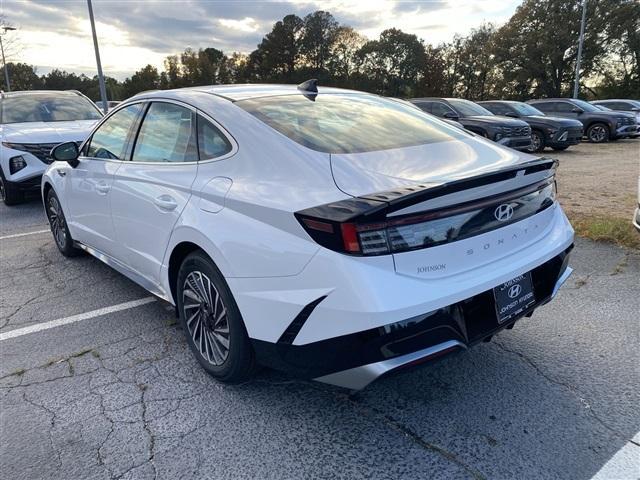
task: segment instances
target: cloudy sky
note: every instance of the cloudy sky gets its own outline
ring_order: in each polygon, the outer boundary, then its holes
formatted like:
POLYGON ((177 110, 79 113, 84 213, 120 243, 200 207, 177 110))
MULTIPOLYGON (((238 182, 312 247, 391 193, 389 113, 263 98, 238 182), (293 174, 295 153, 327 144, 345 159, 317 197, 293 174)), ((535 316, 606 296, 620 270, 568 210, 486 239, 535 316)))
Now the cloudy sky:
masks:
MULTIPOLYGON (((275 22, 291 12, 303 16, 317 9, 329 10, 341 24, 349 25, 368 37, 373 38, 386 28, 395 27, 414 34, 432 44, 450 40, 456 32, 464 34, 484 21, 503 23, 513 14, 520 0, 433 0, 411 1, 373 0, 293 0, 289 1, 221 0, 92 0, 104 70, 107 75, 122 79, 148 63, 161 68, 165 56, 182 51, 187 47, 197 48, 212 46, 229 53, 234 51, 251 52, 275 22)), ((36 66, 41 74, 55 68, 95 75, 95 63, 86 0, 0 0, 0 16, 20 30, 8 33, 18 38, 20 47, 11 60, 25 62, 36 66)))

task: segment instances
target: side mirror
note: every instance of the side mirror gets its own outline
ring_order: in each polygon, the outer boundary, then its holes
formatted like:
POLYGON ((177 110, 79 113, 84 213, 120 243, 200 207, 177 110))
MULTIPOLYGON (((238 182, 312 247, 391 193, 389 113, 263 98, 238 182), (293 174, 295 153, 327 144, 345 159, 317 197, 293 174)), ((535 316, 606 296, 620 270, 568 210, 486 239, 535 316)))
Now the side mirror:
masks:
POLYGON ((66 161, 70 165, 75 168, 78 164, 79 151, 76 142, 66 142, 58 145, 54 147, 51 151, 51 156, 54 160, 59 161, 66 161))
POLYGON ((443 116, 443 118, 449 119, 452 120, 457 121, 459 120, 459 116, 453 112, 445 112, 443 116))
POLYGON ((584 113, 584 110, 580 109, 582 108, 575 107, 571 110, 573 113, 580 114, 584 113))
POLYGON ((519 115, 515 114, 517 113, 512 112, 508 112, 504 114, 505 116, 515 118, 519 118, 519 115))

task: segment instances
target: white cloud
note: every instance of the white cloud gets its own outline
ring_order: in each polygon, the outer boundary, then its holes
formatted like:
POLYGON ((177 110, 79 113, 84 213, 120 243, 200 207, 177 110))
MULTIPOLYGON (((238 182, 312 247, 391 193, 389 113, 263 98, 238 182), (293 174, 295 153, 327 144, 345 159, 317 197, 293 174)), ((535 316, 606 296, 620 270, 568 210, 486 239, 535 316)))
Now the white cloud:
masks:
MULTIPOLYGON (((395 27, 414 34, 432 44, 448 41, 457 33, 463 34, 487 21, 500 24, 511 16, 521 0, 401 0, 297 0, 268 2, 260 0, 231 1, 189 0, 170 2, 160 0, 133 0, 125 2, 93 2, 104 72, 122 78, 149 63, 161 69, 165 55, 179 52, 189 46, 195 49, 210 46, 218 48, 228 53, 235 51, 249 52, 270 29, 273 23, 291 12, 303 16, 318 9, 331 12, 341 24, 350 25, 369 38, 375 38, 385 29, 395 27)), ((44 71, 54 68, 90 73, 95 70, 95 59, 85 2, 69 2, 0 0, 0 13, 20 28, 21 50, 18 60, 38 66, 44 71)))
POLYGON ((253 32, 257 31, 259 27, 259 23, 254 19, 250 17, 246 17, 240 20, 228 19, 219 19, 218 22, 225 27, 243 32, 253 32))

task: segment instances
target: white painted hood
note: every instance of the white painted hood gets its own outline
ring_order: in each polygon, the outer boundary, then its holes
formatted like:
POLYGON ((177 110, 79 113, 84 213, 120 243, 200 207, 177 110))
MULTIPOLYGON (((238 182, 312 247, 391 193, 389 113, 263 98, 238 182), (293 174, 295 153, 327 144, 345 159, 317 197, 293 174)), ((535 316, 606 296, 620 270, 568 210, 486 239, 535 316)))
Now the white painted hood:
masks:
POLYGON ((0 133, 3 141, 14 143, 61 143, 67 141, 83 141, 90 133, 97 120, 80 120, 78 121, 42 122, 36 122, 16 123, 0 125, 0 133))

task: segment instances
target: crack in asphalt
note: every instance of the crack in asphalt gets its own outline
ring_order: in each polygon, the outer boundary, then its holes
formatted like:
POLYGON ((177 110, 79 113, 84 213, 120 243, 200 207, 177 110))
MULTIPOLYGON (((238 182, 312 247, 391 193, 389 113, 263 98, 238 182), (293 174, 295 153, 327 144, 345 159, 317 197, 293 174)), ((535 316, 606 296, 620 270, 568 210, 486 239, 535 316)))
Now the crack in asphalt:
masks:
POLYGON ((580 390, 572 384, 553 378, 542 370, 538 365, 523 353, 510 349, 495 339, 492 343, 502 350, 510 354, 515 355, 521 359, 525 363, 534 369, 538 374, 549 382, 565 388, 580 401, 591 416, 605 428, 618 437, 636 446, 640 447, 640 444, 632 439, 627 439, 625 435, 622 434, 614 428, 609 425, 596 413, 591 405, 580 390))
POLYGON ((256 380, 237 385, 240 386, 252 383, 265 383, 271 386, 281 386, 295 384, 303 385, 329 395, 341 402, 349 404, 358 412, 367 417, 375 416, 381 418, 386 425, 391 429, 401 434, 406 438, 419 447, 427 451, 438 454, 447 461, 458 466, 468 473, 476 480, 487 480, 487 478, 478 470, 462 461, 457 455, 437 445, 426 440, 420 435, 388 414, 370 405, 366 405, 360 401, 358 396, 359 392, 355 392, 354 394, 346 393, 341 389, 323 387, 321 383, 297 379, 273 382, 262 380, 256 380))
POLYGON ((392 429, 401 433, 415 444, 426 450, 437 453, 450 462, 455 464, 471 475, 476 480, 486 480, 487 478, 478 470, 464 462, 455 454, 433 443, 426 441, 423 437, 389 415, 370 405, 365 406, 358 401, 356 395, 347 395, 349 402, 355 405, 361 409, 366 416, 366 411, 369 410, 378 416, 383 418, 385 423, 392 429))

